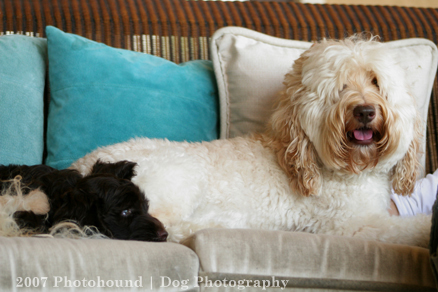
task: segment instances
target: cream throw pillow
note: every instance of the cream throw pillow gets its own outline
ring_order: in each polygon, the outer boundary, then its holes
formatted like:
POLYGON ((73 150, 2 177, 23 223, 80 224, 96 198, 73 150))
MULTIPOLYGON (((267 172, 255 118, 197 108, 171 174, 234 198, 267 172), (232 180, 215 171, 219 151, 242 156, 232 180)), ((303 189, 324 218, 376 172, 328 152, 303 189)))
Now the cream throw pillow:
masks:
MULTIPOLYGON (((293 63, 303 51, 310 47, 312 43, 278 38, 240 27, 226 27, 218 30, 212 37, 212 59, 219 90, 221 123, 220 138, 231 138, 253 132, 263 131, 270 115, 275 97, 283 88, 284 75, 291 69, 293 63)), ((416 38, 388 42, 386 45, 393 49, 402 66, 405 70, 413 92, 416 96, 420 112, 426 125, 429 102, 433 83, 436 74, 438 53, 436 45, 429 40, 416 38)), ((425 157, 423 156, 421 165, 425 166, 425 157)))

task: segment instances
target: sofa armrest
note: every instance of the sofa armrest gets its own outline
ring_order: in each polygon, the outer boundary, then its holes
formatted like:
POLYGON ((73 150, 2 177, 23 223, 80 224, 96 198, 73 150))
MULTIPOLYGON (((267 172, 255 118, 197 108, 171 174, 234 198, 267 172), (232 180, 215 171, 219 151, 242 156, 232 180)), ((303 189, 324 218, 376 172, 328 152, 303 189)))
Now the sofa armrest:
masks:
POLYGON ((188 279, 187 283, 183 282, 187 291, 200 291, 196 280, 198 275, 199 263, 197 256, 193 251, 180 244, 97 239, 28 238, 18 237, 12 238, 0 237, 0 261, 2 265, 0 280, 0 291, 19 291, 26 288, 31 288, 26 291, 115 291, 125 291, 129 290, 138 291, 149 291, 153 290, 168 291, 175 291, 173 281, 180 281, 188 279))

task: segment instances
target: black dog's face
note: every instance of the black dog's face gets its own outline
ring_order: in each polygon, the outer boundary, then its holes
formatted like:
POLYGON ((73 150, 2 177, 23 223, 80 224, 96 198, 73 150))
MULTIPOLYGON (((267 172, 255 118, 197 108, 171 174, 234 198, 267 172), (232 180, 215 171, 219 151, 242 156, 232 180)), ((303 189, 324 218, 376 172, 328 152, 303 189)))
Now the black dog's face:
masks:
POLYGON ((149 241, 166 241, 168 235, 160 221, 152 216, 148 213, 148 202, 143 192, 135 185, 130 181, 135 174, 134 169, 136 163, 124 161, 113 163, 103 163, 98 161, 94 166, 90 174, 76 182, 73 190, 63 195, 62 205, 54 209, 53 222, 60 222, 64 218, 76 220, 82 225, 89 225, 97 227, 100 232, 112 238, 122 239, 149 241))
POLYGON ((112 238, 149 241, 166 241, 168 235, 161 222, 148 214, 148 202, 141 190, 129 180, 115 177, 111 175, 101 174, 93 174, 84 178, 77 186, 76 192, 80 192, 81 194, 76 193, 75 196, 84 196, 97 198, 88 206, 91 212, 87 212, 82 220, 82 225, 93 225, 97 227, 100 232, 112 238))

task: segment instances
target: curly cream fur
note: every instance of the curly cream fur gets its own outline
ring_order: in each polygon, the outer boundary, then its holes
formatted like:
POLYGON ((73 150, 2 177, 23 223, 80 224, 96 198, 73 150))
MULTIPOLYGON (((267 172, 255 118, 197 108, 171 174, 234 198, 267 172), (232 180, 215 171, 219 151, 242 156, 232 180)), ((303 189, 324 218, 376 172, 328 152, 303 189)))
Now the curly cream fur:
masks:
POLYGON ((24 210, 25 206, 23 195, 23 190, 20 181, 22 177, 17 177, 10 181, 10 186, 2 191, 0 195, 0 236, 28 236, 34 234, 35 232, 31 230, 21 229, 19 227, 13 218, 13 214, 17 211, 24 210))
POLYGON ((415 121, 414 130, 415 133, 414 138, 411 142, 408 150, 402 160, 398 161, 393 169, 392 180, 392 186, 395 192, 396 193, 402 195, 409 195, 413 193, 416 180, 421 167, 418 157, 419 153, 421 153, 421 148, 422 126, 421 121, 419 118, 415 121))
MULTIPOLYGON (((286 93, 282 93, 271 122, 267 135, 260 136, 262 141, 276 152, 279 165, 288 173, 291 188, 298 193, 307 196, 318 194, 321 186, 320 173, 320 167, 321 163, 315 149, 302 128, 297 114, 300 110, 300 106, 290 102, 286 93)), ((295 92, 295 95, 300 94, 295 92)))

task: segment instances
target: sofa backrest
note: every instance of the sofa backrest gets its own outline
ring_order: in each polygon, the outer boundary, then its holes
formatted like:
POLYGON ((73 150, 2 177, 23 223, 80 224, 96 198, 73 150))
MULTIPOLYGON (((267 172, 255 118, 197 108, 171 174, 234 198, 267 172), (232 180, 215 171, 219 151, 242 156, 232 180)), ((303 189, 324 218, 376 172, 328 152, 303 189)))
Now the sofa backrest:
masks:
MULTIPOLYGON (((99 1, 65 0, 24 1, 4 0, 0 8, 0 34, 23 34, 34 36, 45 37, 44 28, 48 25, 56 26, 64 31, 74 33, 111 46, 143 52, 159 56, 178 63, 196 59, 209 59, 209 39, 217 29, 226 26, 242 26, 277 37, 309 41, 317 40, 324 37, 339 38, 358 32, 367 31, 381 36, 383 41, 417 37, 427 38, 437 44, 438 20, 438 9, 378 6, 370 6, 302 4, 291 2, 253 2, 165 0, 103 0, 99 1)), ((438 116, 437 81, 435 80, 429 109, 428 120, 426 155, 426 172, 431 172, 438 168, 438 139, 437 122, 438 116)), ((46 106, 49 99, 49 89, 46 89, 46 106)))

